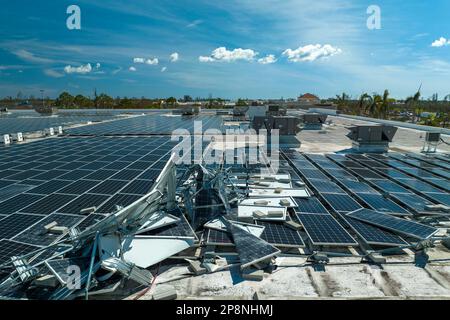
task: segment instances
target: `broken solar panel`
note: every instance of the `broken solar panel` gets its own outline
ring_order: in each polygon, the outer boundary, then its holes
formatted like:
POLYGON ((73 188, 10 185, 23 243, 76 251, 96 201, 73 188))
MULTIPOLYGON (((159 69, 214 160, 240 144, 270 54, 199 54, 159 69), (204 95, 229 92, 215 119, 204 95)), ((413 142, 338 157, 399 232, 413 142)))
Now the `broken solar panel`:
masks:
POLYGON ((390 232, 369 224, 364 223, 350 217, 342 217, 352 230, 369 245, 392 246, 401 246, 408 245, 408 243, 400 237, 390 232))
POLYGON ((323 193, 321 193, 321 195, 328 204, 337 212, 348 212, 356 210, 362 207, 352 198, 349 195, 345 194, 323 193))
POLYGON ((419 239, 426 239, 430 238, 433 234, 437 232, 436 228, 419 223, 414 221, 403 219, 386 214, 367 209, 361 209, 356 211, 348 213, 347 216, 385 229, 390 230, 393 232, 419 239))
POLYGON ((65 227, 69 229, 73 227, 83 219, 83 217, 73 215, 63 214, 51 214, 42 220, 32 226, 13 238, 13 240, 31 244, 36 245, 44 246, 49 245, 60 239, 67 234, 60 232, 47 231, 44 227, 56 221, 58 227, 65 227))
POLYGON ((207 245, 228 246, 234 246, 233 238, 229 232, 220 230, 212 229, 207 229, 206 244, 207 245))
POLYGON ((198 240, 197 236, 188 222, 184 216, 182 214, 176 215, 176 217, 180 218, 180 221, 172 224, 163 226, 163 227, 148 231, 138 234, 141 236, 168 237, 166 238, 193 238, 198 240))
POLYGON ((96 211, 98 213, 111 213, 116 211, 117 210, 117 206, 124 208, 140 199, 142 196, 138 195, 122 194, 116 194, 105 203, 99 207, 96 211))
POLYGON ((68 268, 74 266, 78 266, 80 270, 86 270, 89 266, 90 260, 88 256, 87 258, 75 258, 63 259, 49 260, 44 263, 49 269, 56 277, 62 285, 66 285, 69 279, 70 274, 68 272, 68 268))
POLYGON ((227 228, 231 232, 239 257, 241 265, 241 269, 245 268, 249 266, 258 262, 266 260, 281 252, 277 248, 263 240, 248 232, 228 222, 227 228))
POLYGON ((63 207, 56 211, 60 213, 75 214, 81 214, 81 210, 94 207, 98 207, 110 198, 108 195, 88 194, 83 194, 63 207))
POLYGON ((298 219, 301 223, 313 245, 345 246, 353 246, 358 244, 353 237, 344 229, 334 217, 328 214, 296 214, 298 219))
POLYGON ((46 217, 42 215, 39 215, 15 213, 8 216, 0 220, 0 239, 10 239, 23 231, 37 222, 46 217))
POLYGON ((37 246, 19 242, 5 239, 2 240, 0 240, 0 265, 4 265, 12 264, 11 257, 18 257, 34 252, 40 248, 37 246))
POLYGON ((91 213, 83 220, 75 227, 81 232, 82 232, 106 218, 106 216, 101 214, 91 213))
POLYGON ((281 222, 270 222, 258 221, 257 224, 266 227, 261 235, 261 239, 262 239, 273 245, 277 247, 292 247, 297 248, 304 247, 305 245, 299 232, 288 227, 281 222))

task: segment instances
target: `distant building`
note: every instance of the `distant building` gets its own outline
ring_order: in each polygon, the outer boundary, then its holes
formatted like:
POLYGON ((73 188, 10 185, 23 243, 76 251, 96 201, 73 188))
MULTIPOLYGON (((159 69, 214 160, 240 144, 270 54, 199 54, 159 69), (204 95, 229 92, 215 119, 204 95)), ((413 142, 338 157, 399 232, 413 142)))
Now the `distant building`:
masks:
POLYGON ((299 101, 301 105, 313 105, 318 104, 321 102, 319 97, 309 93, 307 93, 298 97, 298 103, 299 101))

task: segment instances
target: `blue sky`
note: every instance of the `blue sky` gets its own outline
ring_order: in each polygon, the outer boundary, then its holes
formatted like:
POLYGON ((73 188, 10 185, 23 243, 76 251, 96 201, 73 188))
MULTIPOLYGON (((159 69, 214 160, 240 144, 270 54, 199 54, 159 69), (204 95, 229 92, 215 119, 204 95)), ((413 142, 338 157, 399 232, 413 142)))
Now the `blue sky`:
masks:
POLYGON ((423 95, 427 97, 436 92, 443 96, 450 93, 450 2, 446 0, 425 1, 375 0, 323 0, 319 1, 291 0, 241 0, 211 1, 195 0, 159 1, 147 0, 125 1, 120 0, 100 1, 96 0, 80 1, 4 1, 0 15, 0 96, 16 95, 19 90, 25 94, 39 95, 39 90, 44 89, 47 95, 54 97, 64 90, 77 94, 92 95, 94 89, 115 96, 141 97, 198 96, 264 98, 296 97, 300 93, 310 92, 327 98, 344 91, 354 96, 367 92, 381 92, 387 88, 393 97, 402 98, 413 93, 423 82, 423 95), (81 30, 68 30, 66 26, 66 8, 73 3, 81 8, 81 30), (368 5, 377 4, 381 10, 381 30, 369 30, 366 25, 368 5), (177 59, 170 58, 173 53, 178 53, 177 59))

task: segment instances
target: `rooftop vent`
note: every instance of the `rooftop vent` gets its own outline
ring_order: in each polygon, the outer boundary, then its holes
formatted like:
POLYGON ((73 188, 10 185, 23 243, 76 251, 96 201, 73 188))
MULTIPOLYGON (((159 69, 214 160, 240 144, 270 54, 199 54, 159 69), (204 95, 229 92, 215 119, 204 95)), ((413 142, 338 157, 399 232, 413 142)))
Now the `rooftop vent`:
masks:
POLYGON ((301 117, 303 124, 302 130, 321 130, 323 125, 327 119, 328 116, 323 114, 313 113, 309 113, 301 116, 301 117))
POLYGON ((384 126, 358 126, 347 128, 351 131, 346 136, 353 141, 353 149, 359 152, 368 153, 382 153, 387 152, 389 148, 389 144, 392 140, 394 136, 397 131, 397 127, 382 125, 384 126))

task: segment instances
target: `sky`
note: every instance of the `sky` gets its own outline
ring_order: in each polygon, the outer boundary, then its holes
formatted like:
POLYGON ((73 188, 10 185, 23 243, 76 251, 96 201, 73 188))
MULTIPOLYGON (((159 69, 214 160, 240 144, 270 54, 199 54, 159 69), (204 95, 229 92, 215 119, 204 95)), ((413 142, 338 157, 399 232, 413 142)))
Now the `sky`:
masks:
POLYGON ((254 98, 294 98, 303 93, 309 92, 325 98, 345 92, 356 98, 363 92, 381 93, 387 88, 394 98, 403 98, 414 93, 422 83, 422 95, 426 98, 437 92, 443 98, 450 92, 450 0, 425 1, 419 0, 322 0, 318 1, 294 0, 228 0, 224 1, 184 0, 169 1, 143 0, 92 0, 82 1, 18 0, 3 2, 0 16, 0 97, 22 94, 39 96, 42 89, 46 96, 55 97, 64 91, 92 96, 95 89, 113 96, 146 97, 150 98, 189 95, 193 97, 254 98), (69 29, 66 21, 74 16, 66 11, 73 4, 80 9, 80 29, 69 29), (368 9, 372 4, 380 8, 380 28, 368 28, 367 21, 373 22, 374 11, 368 9))

